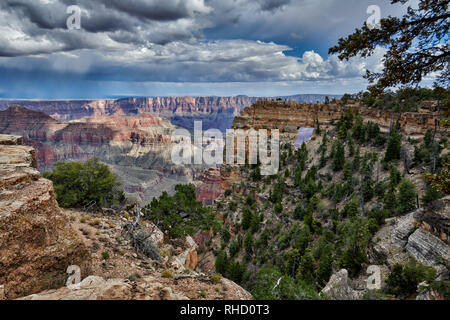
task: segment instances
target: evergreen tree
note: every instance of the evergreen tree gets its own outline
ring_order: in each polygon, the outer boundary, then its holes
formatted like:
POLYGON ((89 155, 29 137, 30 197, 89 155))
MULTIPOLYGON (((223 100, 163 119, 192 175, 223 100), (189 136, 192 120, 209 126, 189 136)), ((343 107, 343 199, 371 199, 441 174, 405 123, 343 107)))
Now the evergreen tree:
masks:
POLYGON ((314 282, 315 277, 314 272, 314 260, 312 256, 311 251, 310 249, 307 249, 305 253, 302 257, 300 263, 300 265, 298 271, 298 278, 301 280, 307 282, 305 283, 313 284, 314 282))
POLYGON ((354 172, 358 172, 360 167, 360 147, 358 146, 354 157, 352 165, 353 169, 354 172))
POLYGON ((248 205, 244 207, 242 215, 242 221, 241 225, 244 230, 247 230, 250 226, 253 214, 249 206, 248 205))
MULTIPOLYGON (((420 0, 416 8, 409 6, 402 18, 391 16, 380 20, 379 28, 373 28, 368 24, 364 24, 362 28, 356 29, 354 33, 345 38, 340 38, 338 44, 328 50, 330 54, 340 53, 338 57, 342 60, 361 55, 365 57, 372 55, 376 48, 383 47, 387 49, 384 58, 384 68, 381 73, 373 73, 368 71, 366 76, 370 82, 377 82, 368 88, 373 94, 379 94, 389 87, 394 87, 398 85, 419 84, 426 75, 436 72, 440 74, 439 79, 444 85, 449 83, 449 63, 448 59, 449 53, 448 36, 449 2, 438 0, 420 0)), ((392 4, 405 4, 409 1, 401 0, 391 0, 392 4)))
POLYGON ((390 182, 390 186, 393 188, 397 187, 397 186, 400 182, 402 178, 401 174, 397 168, 393 166, 391 166, 389 170, 389 174, 390 174, 389 178, 390 182))
POLYGON ((101 163, 96 157, 85 162, 57 162, 52 172, 43 173, 45 178, 52 180, 58 204, 62 207, 79 207, 94 202, 101 207, 107 204, 119 204, 125 200, 123 191, 119 189, 120 183, 115 175, 112 173, 107 165, 101 163))
POLYGON ((343 216, 346 217, 354 217, 358 215, 359 215, 360 211, 359 210, 360 202, 360 198, 357 196, 353 194, 351 198, 347 201, 342 212, 343 216))
POLYGON ((343 177, 345 181, 351 181, 353 173, 352 166, 352 165, 350 161, 346 161, 343 170, 343 177))
POLYGON ((385 162, 389 162, 393 160, 398 160, 400 159, 401 149, 401 134, 395 130, 394 130, 390 138, 389 139, 387 147, 385 154, 384 159, 385 162))
POLYGON ((403 179, 398 186, 398 197, 399 213, 403 214, 411 211, 415 209, 416 207, 416 201, 417 193, 414 186, 412 182, 406 179, 403 179))
POLYGON ((354 143, 353 139, 349 139, 348 145, 349 153, 349 157, 353 157, 355 153, 355 150, 354 143))
POLYGON ((363 198, 364 202, 367 202, 371 200, 374 194, 372 176, 372 171, 371 166, 369 162, 367 162, 364 167, 363 169, 362 182, 362 186, 361 184, 363 198))
POLYGON ((390 187, 388 191, 386 193, 384 197, 384 208, 389 214, 389 216, 393 216, 396 215, 398 206, 398 204, 395 189, 391 187, 390 187))
POLYGON ((427 205, 443 197, 443 195, 441 192, 431 185, 427 186, 425 193, 421 199, 424 204, 427 205))
POLYGON ((333 170, 335 171, 341 171, 345 163, 345 151, 343 143, 341 141, 337 141, 333 158, 333 170))
POLYGON ((228 268, 228 259, 227 255, 225 251, 220 251, 217 256, 215 262, 215 266, 216 272, 222 275, 226 275, 228 268))
POLYGON ((330 245, 326 246, 322 253, 320 257, 320 260, 317 272, 317 282, 320 287, 322 287, 326 285, 332 273, 332 265, 333 261, 332 254, 332 249, 330 245))
POLYGON ((247 232, 244 238, 244 246, 248 254, 252 253, 253 247, 254 242, 252 233, 251 232, 247 232))
POLYGON ((363 143, 365 139, 365 132, 364 127, 363 120, 361 116, 358 116, 356 119, 355 123, 352 130, 352 135, 359 143, 363 143))

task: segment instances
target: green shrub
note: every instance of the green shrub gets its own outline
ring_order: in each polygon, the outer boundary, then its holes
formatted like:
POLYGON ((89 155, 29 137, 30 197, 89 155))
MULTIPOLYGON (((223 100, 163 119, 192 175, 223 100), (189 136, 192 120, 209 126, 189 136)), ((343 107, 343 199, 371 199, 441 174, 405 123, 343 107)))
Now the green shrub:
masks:
POLYGON ((434 278, 436 271, 431 267, 426 267, 412 259, 404 266, 397 264, 393 267, 391 272, 386 280, 387 288, 387 292, 395 295, 398 297, 406 297, 416 293, 418 284, 424 281, 430 281, 434 278))
POLYGON ((100 163, 96 157, 83 163, 81 162, 57 162, 52 172, 48 172, 44 173, 44 177, 52 181, 54 185, 55 192, 58 203, 61 207, 77 207, 85 205, 95 201, 96 204, 101 207, 107 204, 115 204, 123 202, 125 199, 123 191, 118 189, 119 183, 116 176, 110 171, 107 165, 100 163))
POLYGON ((173 275, 171 271, 169 270, 164 270, 161 274, 162 277, 165 278, 173 278, 173 275))
POLYGON ((175 238, 180 238, 188 235, 192 235, 201 230, 208 230, 212 228, 214 232, 219 232, 223 222, 212 212, 211 207, 206 207, 196 199, 195 187, 192 185, 180 185, 175 186, 175 196, 169 196, 167 192, 163 192, 159 199, 154 198, 149 205, 145 206, 142 210, 145 218, 155 222, 160 229, 165 232, 167 231, 170 237, 175 238))
POLYGON ((102 252, 102 258, 105 260, 107 260, 111 257, 110 256, 109 252, 105 251, 102 252))

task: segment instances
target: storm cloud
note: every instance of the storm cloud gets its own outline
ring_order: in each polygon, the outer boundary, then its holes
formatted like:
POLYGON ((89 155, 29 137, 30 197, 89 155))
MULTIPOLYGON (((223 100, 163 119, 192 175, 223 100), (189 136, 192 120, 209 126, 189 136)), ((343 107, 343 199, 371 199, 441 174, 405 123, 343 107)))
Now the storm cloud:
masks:
MULTIPOLYGON (((31 97, 41 89, 44 96, 55 97, 48 91, 58 78, 59 85, 67 89, 69 97, 84 97, 88 83, 103 95, 112 95, 114 90, 126 91, 133 86, 137 88, 162 87, 161 83, 185 83, 187 88, 203 83, 212 89, 211 94, 217 93, 216 83, 230 84, 226 88, 236 87, 234 94, 245 93, 244 82, 253 88, 259 88, 261 83, 276 83, 281 88, 292 88, 293 82, 324 84, 333 82, 337 85, 351 82, 360 89, 365 83, 362 77, 366 69, 380 70, 384 51, 380 49, 369 59, 356 58, 346 62, 339 61, 336 56, 328 56, 326 50, 341 37, 362 25, 367 17, 366 9, 370 1, 352 0, 256 0, 131 0, 127 1, 115 0, 3 0, 0 6, 0 95, 9 97, 31 97), (67 7, 75 4, 81 8, 81 30, 69 30, 66 25, 67 7)), ((382 5, 382 14, 399 14, 403 8, 382 5)))

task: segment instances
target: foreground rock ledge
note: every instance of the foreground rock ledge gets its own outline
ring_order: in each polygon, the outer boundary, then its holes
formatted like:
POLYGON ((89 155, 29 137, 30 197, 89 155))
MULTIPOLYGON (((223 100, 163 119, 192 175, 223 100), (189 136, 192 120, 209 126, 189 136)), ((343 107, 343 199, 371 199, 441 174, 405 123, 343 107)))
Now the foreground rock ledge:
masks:
POLYGON ((82 274, 88 275, 89 253, 86 247, 76 233, 70 226, 68 220, 56 203, 52 182, 41 177, 37 169, 34 148, 22 145, 22 139, 16 136, 0 135, 0 284, 4 289, 4 298, 12 299, 42 291, 63 286, 67 276, 66 272, 68 265, 77 265, 81 267, 82 274))

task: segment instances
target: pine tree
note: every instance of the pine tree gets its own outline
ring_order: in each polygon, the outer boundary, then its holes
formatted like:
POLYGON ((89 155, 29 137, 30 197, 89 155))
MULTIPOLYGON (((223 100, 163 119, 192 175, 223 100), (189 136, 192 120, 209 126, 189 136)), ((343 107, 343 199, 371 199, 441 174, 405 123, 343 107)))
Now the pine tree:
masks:
POLYGON ((326 285, 329 280, 330 277, 332 272, 332 261, 333 263, 332 254, 332 249, 330 245, 326 246, 321 255, 320 258, 319 266, 317 272, 317 281, 319 286, 322 287, 326 285))
POLYGON ((426 189, 425 193, 421 199, 424 204, 427 205, 443 197, 443 195, 441 192, 431 185, 429 185, 426 189))
MULTIPOLYGON (((337 45, 329 49, 329 54, 338 54, 339 59, 344 60, 356 56, 368 57, 372 55, 377 47, 387 48, 384 57, 384 67, 382 71, 373 73, 368 71, 366 76, 373 84, 368 88, 372 93, 379 94, 389 87, 394 87, 398 85, 419 84, 425 76, 435 72, 440 73, 439 78, 440 82, 448 85, 449 73, 449 63, 448 58, 449 54, 448 37, 449 2, 440 0, 420 0, 416 8, 409 6, 404 16, 400 18, 393 16, 381 19, 377 29, 366 23, 360 28, 356 29, 354 33, 345 38, 340 38, 337 45)), ((391 0, 392 4, 405 4, 409 1, 403 0, 391 0)))
POLYGON ((250 226, 252 218, 252 212, 249 206, 245 206, 243 210, 242 217, 242 228, 245 230, 247 230, 250 226))
POLYGON ((371 200, 374 194, 374 192, 373 187, 374 183, 372 180, 372 171, 370 163, 366 163, 363 169, 362 185, 361 185, 363 197, 364 202, 367 202, 371 200))
POLYGON ((311 253, 311 249, 307 249, 305 253, 302 257, 300 263, 298 274, 299 279, 305 281, 306 283, 313 284, 315 279, 314 272, 314 260, 311 253))
POLYGON ((389 214, 389 216, 395 216, 397 212, 397 209, 398 205, 395 190, 394 188, 390 187, 387 191, 384 197, 384 208, 389 214))
POLYGON ((365 138, 365 132, 362 117, 360 116, 358 116, 353 127, 352 132, 353 137, 360 143, 364 142, 365 138))
POLYGON ((345 151, 343 143, 340 141, 339 140, 336 144, 335 150, 333 158, 333 170, 335 171, 341 171, 345 163, 345 151))
POLYGON ((415 209, 416 207, 416 201, 417 193, 414 186, 412 182, 406 179, 403 179, 398 186, 398 197, 399 213, 406 213, 411 211, 415 209))
POLYGON ((216 258, 215 265, 216 272, 220 274, 225 275, 228 269, 228 258, 226 252, 222 251, 220 251, 216 258))
POLYGON ((254 243, 253 236, 251 232, 247 232, 244 238, 244 246, 248 254, 252 252, 252 248, 254 243))
POLYGON ((348 145, 349 153, 349 157, 353 157, 355 153, 355 150, 354 143, 353 139, 349 139, 348 145))
POLYGON ((398 160, 400 159, 401 149, 401 134, 395 130, 394 130, 388 142, 387 148, 385 153, 384 160, 385 162, 389 162, 393 160, 398 160))

